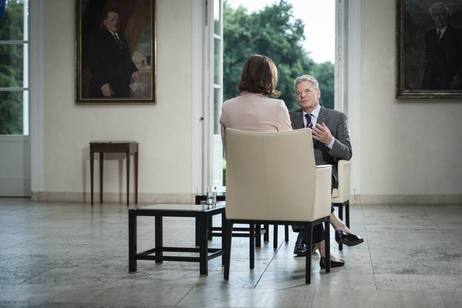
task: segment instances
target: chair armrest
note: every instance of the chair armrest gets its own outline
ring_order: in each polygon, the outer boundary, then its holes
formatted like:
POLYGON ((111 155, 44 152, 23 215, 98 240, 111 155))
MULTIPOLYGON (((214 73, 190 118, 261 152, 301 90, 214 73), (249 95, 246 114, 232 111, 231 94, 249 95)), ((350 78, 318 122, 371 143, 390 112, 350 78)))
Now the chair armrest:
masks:
POLYGON ((337 196, 332 198, 332 203, 342 203, 350 199, 350 192, 351 188, 350 184, 351 170, 351 161, 344 160, 340 160, 338 163, 338 194, 337 196))
POLYGON ((338 166, 339 170, 341 168, 347 168, 349 169, 351 165, 351 161, 347 160, 349 161, 345 160, 339 160, 338 162, 338 166))

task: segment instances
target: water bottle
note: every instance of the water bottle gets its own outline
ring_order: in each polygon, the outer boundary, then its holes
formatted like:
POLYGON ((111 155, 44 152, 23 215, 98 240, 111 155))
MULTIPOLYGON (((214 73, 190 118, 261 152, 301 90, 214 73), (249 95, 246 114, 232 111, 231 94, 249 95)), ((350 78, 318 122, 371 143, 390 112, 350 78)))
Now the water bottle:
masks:
POLYGON ((215 186, 212 191, 212 196, 213 206, 215 207, 217 203, 217 189, 215 186))
POLYGON ((207 189, 207 205, 211 205, 210 206, 214 204, 214 200, 213 193, 209 187, 207 189))

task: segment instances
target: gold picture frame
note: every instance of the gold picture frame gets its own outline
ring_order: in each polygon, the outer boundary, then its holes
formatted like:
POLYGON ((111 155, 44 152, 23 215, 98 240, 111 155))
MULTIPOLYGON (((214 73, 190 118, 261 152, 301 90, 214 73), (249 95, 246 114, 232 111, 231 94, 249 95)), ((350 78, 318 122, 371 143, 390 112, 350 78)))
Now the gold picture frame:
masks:
POLYGON ((101 1, 87 0, 76 0, 76 40, 75 44, 76 56, 76 104, 155 104, 156 39, 156 0, 105 0, 101 1))
POLYGON ((462 2, 458 0, 437 1, 433 0, 397 0, 397 69, 396 98, 444 99, 449 98, 462 98, 462 2), (438 27, 445 28, 441 32, 438 27))

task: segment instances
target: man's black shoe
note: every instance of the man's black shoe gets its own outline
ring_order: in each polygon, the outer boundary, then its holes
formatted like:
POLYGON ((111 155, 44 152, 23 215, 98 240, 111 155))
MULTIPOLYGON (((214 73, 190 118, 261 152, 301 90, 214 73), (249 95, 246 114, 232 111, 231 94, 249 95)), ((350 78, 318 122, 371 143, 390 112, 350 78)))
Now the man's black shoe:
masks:
POLYGON ((347 246, 355 246, 363 242, 364 240, 360 237, 356 235, 351 233, 347 233, 341 230, 336 230, 335 233, 335 238, 337 242, 337 243, 346 245, 347 246))
MULTIPOLYGON (((338 259, 338 260, 331 258, 330 263, 331 268, 340 267, 344 266, 345 263, 344 260, 338 259)), ((321 269, 325 269, 326 267, 326 259, 325 257, 321 257, 320 260, 320 265, 321 269)))
POLYGON ((299 232, 299 234, 296 241, 294 249, 294 254, 297 256, 302 256, 306 255, 307 251, 306 243, 305 243, 303 235, 303 232, 299 232))

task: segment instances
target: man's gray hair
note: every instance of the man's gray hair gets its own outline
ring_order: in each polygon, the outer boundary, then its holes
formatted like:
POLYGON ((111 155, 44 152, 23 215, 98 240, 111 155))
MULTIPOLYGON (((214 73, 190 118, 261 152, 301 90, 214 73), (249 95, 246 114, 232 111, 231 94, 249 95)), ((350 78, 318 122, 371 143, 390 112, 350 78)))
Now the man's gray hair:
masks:
POLYGON ((311 75, 305 74, 306 75, 302 75, 296 78, 294 82, 294 87, 295 89, 297 85, 302 82, 307 81, 311 82, 313 86, 317 89, 319 89, 319 83, 315 77, 311 75))
POLYGON ((448 15, 451 15, 451 12, 448 6, 445 2, 437 2, 430 6, 430 7, 428 11, 430 15, 433 15, 433 10, 440 7, 444 8, 444 9, 448 15))

